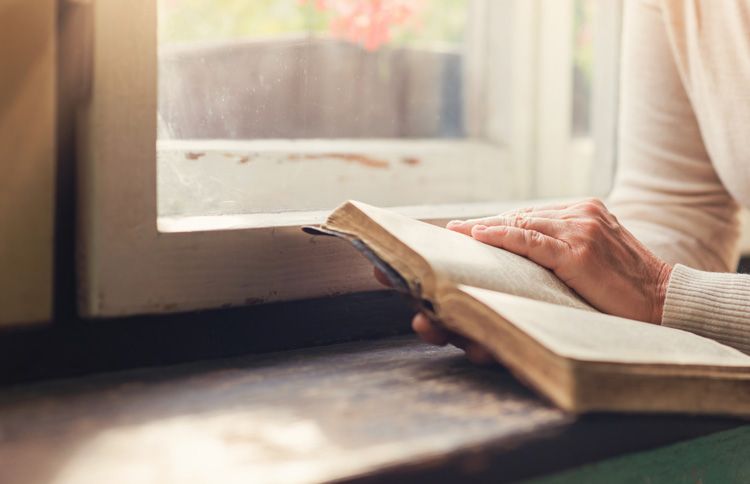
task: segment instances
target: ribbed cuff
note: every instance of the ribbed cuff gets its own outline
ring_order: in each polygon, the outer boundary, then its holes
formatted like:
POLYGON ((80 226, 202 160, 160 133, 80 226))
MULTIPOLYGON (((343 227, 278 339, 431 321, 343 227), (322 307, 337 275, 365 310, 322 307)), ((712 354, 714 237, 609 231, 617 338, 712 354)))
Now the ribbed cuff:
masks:
POLYGON ((692 332, 715 340, 750 354, 750 276, 741 274, 703 272, 679 264, 674 267, 667 290, 662 321, 662 325, 692 332))

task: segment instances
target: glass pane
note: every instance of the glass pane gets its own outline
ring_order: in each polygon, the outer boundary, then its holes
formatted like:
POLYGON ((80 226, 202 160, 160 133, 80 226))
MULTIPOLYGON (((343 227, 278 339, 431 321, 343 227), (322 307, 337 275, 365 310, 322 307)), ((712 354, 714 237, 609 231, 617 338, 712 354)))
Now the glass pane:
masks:
POLYGON ((311 138, 452 138, 464 136, 462 97, 462 50, 469 0, 393 0, 371 1, 333 0, 159 0, 159 139, 288 139, 311 138))
POLYGON ((591 137, 591 115, 594 57, 594 20, 596 12, 596 0, 575 0, 574 8, 573 69, 573 98, 572 121, 572 136, 577 137, 591 137))

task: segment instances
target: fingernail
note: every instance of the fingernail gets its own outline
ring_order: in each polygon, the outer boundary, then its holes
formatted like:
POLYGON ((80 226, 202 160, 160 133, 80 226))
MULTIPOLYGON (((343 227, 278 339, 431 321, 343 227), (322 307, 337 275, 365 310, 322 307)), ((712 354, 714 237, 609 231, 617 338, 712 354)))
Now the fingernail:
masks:
POLYGON ((482 232, 486 231, 488 227, 483 225, 478 225, 474 227, 474 230, 478 232, 482 232))
POLYGON ((448 221, 447 227, 454 227, 463 224, 463 221, 459 220, 453 220, 449 222, 448 221))

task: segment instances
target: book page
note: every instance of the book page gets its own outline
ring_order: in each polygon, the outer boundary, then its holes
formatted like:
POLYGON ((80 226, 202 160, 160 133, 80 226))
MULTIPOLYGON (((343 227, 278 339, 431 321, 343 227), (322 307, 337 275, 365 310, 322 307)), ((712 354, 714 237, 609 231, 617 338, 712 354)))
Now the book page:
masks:
POLYGON ((550 271, 525 258, 495 247, 476 241, 471 237, 359 202, 349 202, 426 260, 437 274, 455 283, 478 287, 566 306, 594 310, 550 271))
POLYGON ((710 339, 684 331, 603 314, 539 302, 473 287, 460 286, 459 290, 480 302, 554 353, 567 358, 582 361, 617 363, 719 366, 739 367, 750 371, 750 356, 710 339))

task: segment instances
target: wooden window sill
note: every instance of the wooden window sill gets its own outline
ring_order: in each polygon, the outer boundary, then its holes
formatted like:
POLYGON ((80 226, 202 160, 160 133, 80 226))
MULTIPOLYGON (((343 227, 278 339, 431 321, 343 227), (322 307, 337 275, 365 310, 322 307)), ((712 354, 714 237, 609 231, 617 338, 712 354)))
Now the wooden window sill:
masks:
POLYGON ((429 347, 408 336, 387 339, 143 370, 16 387, 0 396, 0 474, 5 484, 28 482, 127 482, 136 477, 141 482, 285 482, 338 480, 440 481, 489 479, 504 482, 543 475, 621 454, 648 449, 740 426, 736 420, 661 416, 600 415, 576 419, 538 399, 501 368, 478 368, 468 363, 456 349, 429 347))

